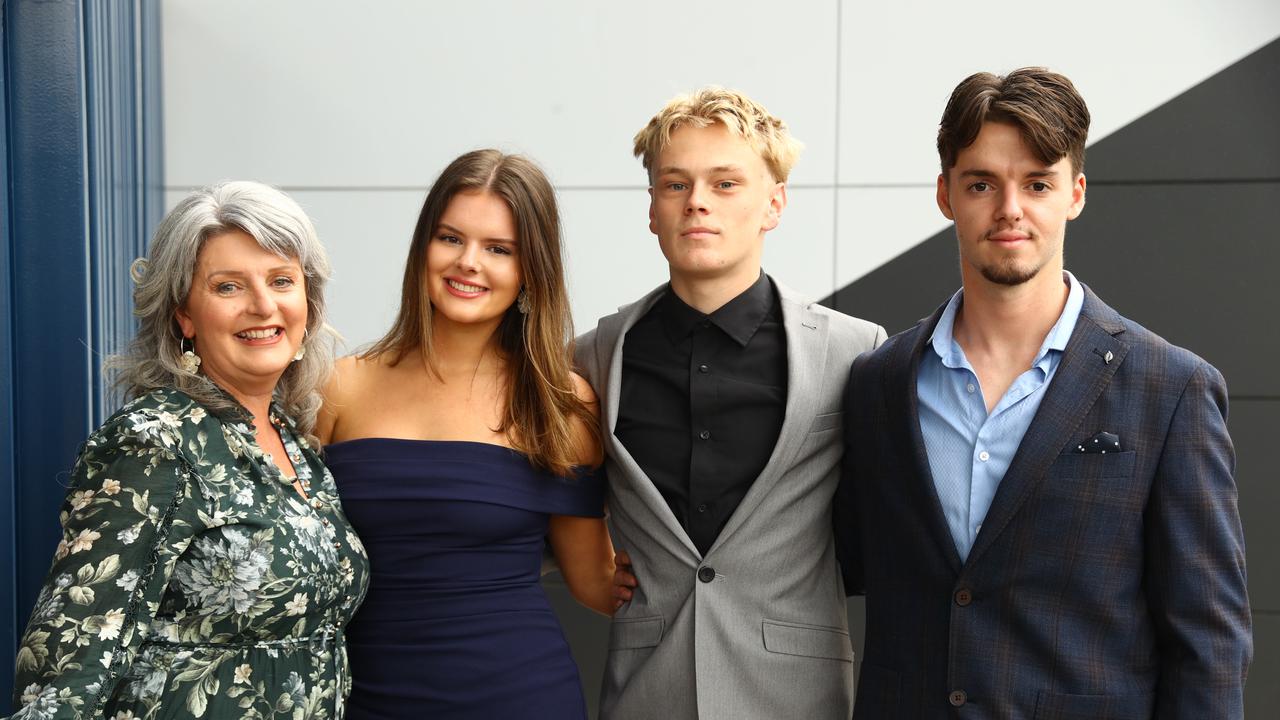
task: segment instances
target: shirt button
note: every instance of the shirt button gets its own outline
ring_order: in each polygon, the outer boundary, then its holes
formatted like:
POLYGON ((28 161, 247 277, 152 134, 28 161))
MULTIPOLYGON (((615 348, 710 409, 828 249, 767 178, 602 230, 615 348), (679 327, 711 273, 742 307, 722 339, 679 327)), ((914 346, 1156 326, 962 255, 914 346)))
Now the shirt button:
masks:
POLYGON ((328 518, 322 518, 321 521, 324 526, 328 526, 331 524, 328 518))
POLYGON ((704 566, 698 570, 697 576, 700 581, 704 583, 710 583, 715 579, 716 573, 712 567, 704 566))
POLYGON ((708 440, 711 436, 710 430, 703 430, 699 433, 698 437, 703 440, 708 440))
POLYGON ((707 510, 707 506, 704 502, 704 504, 699 504, 697 507, 697 512, 701 513, 705 513, 707 510))
POLYGON ((697 367, 699 372, 705 374, 710 372, 709 366, 705 364, 701 364, 697 367))
POLYGON ((983 462, 987 462, 990 458, 989 452, 985 451, 981 451, 978 456, 979 460, 983 462))
POLYGON ((966 389, 968 393, 974 393, 976 389, 975 385, 971 383, 970 383, 966 385, 966 389))
POLYGON ((319 510, 323 506, 319 498, 312 498, 311 502, 311 506, 315 509, 319 510))
POLYGON ((335 550, 337 550, 341 549, 341 543, 337 541, 333 541, 332 545, 335 550))
POLYGON ((962 690, 955 690, 949 694, 948 699, 949 702, 952 706, 957 707, 963 706, 967 701, 967 694, 962 690))
POLYGON ((972 601, 972 594, 967 588, 960 588, 954 595, 954 600, 957 605, 961 607, 967 607, 972 601))

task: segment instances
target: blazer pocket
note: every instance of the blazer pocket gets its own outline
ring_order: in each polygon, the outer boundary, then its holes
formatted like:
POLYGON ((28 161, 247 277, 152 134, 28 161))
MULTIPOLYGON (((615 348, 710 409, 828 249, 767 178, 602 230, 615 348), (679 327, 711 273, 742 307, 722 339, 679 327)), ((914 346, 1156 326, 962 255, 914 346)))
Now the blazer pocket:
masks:
POLYGON ((810 432, 816 433, 841 427, 843 423, 843 411, 819 414, 815 416, 810 432))
POLYGON ((1053 693, 1041 691, 1038 695, 1034 720, 1145 720, 1151 717, 1154 703, 1154 694, 1124 695, 1080 695, 1053 693))
POLYGON ((765 649, 772 653, 818 658, 832 659, 852 663, 853 657, 849 633, 838 629, 820 626, 769 620, 763 620, 763 641, 765 649))
POLYGON ((1068 452, 1060 454, 1050 468, 1049 473, 1051 477, 1081 478, 1125 478, 1132 474, 1136 459, 1136 452, 1131 450, 1114 453, 1088 453, 1068 452))
POLYGON ((659 644, 663 634, 664 622, 661 616, 651 617, 627 618, 615 619, 611 622, 609 641, 609 650, 637 649, 655 647, 659 644))

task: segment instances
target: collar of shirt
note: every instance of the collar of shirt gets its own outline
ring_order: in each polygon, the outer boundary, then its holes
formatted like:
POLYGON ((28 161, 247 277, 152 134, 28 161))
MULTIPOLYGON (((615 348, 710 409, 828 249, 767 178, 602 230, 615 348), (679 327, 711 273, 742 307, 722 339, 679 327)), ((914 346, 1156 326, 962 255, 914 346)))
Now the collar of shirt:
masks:
MULTIPOLYGON (((221 396, 232 405, 219 408, 209 408, 209 412, 228 425, 243 423, 250 434, 256 434, 256 429, 254 425, 255 416, 236 400, 234 396, 219 385, 210 381, 211 384, 221 396)), ((291 417, 284 412, 277 399, 273 398, 269 406, 269 417, 273 424, 286 428, 292 432, 296 432, 296 425, 291 417)))
MULTIPOLYGON (((1080 315, 1084 300, 1083 288, 1070 272, 1063 270, 1063 278, 1069 289, 1067 300, 1058 319, 1045 338, 1032 365, 1047 375, 1050 368, 1050 351, 1064 351, 1080 315)), ((930 345, 945 367, 972 369, 953 335, 955 317, 963 301, 963 287, 952 296, 929 340, 930 345)))
POLYGON ((708 321, 716 326, 742 347, 746 347, 774 306, 774 293, 772 284, 768 277, 762 272, 756 282, 746 290, 709 315, 691 308, 670 289, 657 304, 665 334, 674 345, 686 337, 701 323, 708 321))

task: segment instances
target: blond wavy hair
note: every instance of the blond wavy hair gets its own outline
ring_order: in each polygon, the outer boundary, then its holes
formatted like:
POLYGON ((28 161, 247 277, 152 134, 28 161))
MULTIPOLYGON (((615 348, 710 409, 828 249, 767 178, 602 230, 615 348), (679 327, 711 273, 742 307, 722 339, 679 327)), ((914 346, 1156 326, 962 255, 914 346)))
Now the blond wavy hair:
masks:
POLYGON ((744 138, 763 158, 775 181, 785 183, 803 145, 791 135, 786 123, 769 113, 765 107, 740 92, 717 86, 707 86, 686 95, 680 95, 672 99, 634 136, 634 153, 641 161, 650 179, 659 154, 666 148, 674 131, 685 126, 700 128, 719 122, 732 132, 744 138))

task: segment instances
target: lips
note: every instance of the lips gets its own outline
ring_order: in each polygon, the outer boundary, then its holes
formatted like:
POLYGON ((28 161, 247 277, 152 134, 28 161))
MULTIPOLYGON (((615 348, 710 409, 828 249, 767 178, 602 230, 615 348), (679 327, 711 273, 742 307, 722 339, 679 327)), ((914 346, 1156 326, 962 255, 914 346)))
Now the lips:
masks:
POLYGON ((1030 240, 1030 234, 1018 231, 999 231, 988 235, 987 239, 996 242, 1004 244, 1013 244, 1019 242, 1030 240))
POLYGON ((719 231, 700 226, 684 229, 681 233, 681 237, 692 238, 708 237, 719 234, 719 231))
POLYGON ((283 338, 284 334, 284 328, 279 326, 271 326, 269 327, 263 327, 249 328, 236 333, 235 336, 242 341, 252 345, 262 345, 273 344, 283 338))
POLYGON ((445 289, 451 294, 458 297, 467 298, 473 298, 478 297, 489 290, 485 287, 468 283, 452 278, 445 278, 445 289))

